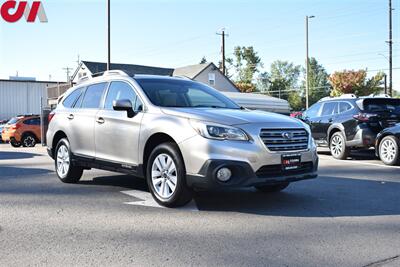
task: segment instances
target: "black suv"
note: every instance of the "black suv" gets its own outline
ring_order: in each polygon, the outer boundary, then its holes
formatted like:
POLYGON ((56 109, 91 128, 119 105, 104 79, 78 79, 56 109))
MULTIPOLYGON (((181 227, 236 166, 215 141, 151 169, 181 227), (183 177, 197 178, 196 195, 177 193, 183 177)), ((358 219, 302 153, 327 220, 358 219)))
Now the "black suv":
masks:
POLYGON ((362 97, 358 98, 353 95, 345 95, 337 98, 324 98, 312 106, 303 114, 302 119, 310 125, 313 136, 318 146, 329 146, 332 156, 338 159, 346 159, 349 154, 351 149, 374 147, 377 134, 386 128, 391 127, 400 122, 400 99, 384 97, 362 97))

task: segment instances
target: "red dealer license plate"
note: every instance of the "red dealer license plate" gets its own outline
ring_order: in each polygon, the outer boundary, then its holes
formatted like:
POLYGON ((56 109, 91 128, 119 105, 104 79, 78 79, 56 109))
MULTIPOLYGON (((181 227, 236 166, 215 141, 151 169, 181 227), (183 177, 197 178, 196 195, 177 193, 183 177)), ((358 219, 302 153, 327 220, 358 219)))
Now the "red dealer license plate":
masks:
POLYGON ((286 155, 282 155, 282 167, 284 171, 287 171, 299 169, 301 166, 301 155, 299 154, 288 154, 286 155))

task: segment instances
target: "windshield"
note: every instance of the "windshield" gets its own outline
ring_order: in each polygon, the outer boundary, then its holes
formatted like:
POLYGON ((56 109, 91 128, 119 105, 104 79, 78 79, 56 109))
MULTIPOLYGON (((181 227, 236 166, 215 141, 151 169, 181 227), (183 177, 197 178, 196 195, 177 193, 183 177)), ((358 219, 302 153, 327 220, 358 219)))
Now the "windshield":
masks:
POLYGON ((9 120, 6 124, 7 125, 11 125, 17 123, 19 120, 19 118, 15 117, 17 118, 13 118, 9 120))
POLYGON ((150 79, 146 78, 142 79, 138 78, 136 80, 140 85, 151 102, 155 105, 163 107, 196 108, 216 108, 239 109, 241 108, 231 100, 214 89, 200 83, 184 80, 160 79, 150 79))
POLYGON ((388 112, 393 113, 400 114, 400 99, 367 99, 365 100, 364 101, 364 106, 366 111, 369 112, 388 112))

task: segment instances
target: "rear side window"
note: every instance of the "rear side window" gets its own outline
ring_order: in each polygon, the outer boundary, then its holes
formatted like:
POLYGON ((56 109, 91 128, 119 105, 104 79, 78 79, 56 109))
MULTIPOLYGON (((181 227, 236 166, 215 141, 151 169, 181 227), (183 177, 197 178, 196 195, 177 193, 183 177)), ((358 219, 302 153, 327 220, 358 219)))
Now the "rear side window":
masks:
POLYGON ((347 102, 340 102, 339 105, 339 113, 343 113, 348 111, 352 109, 352 105, 347 102))
POLYGON ((82 102, 81 108, 83 108, 94 109, 99 108, 103 93, 106 86, 106 83, 98 83, 100 84, 95 84, 87 87, 85 95, 82 102))
POLYGON ((36 125, 36 126, 40 125, 40 118, 34 118, 26 120, 23 122, 23 123, 27 125, 36 125))
POLYGON ((77 99, 81 94, 82 93, 82 89, 80 88, 78 89, 77 89, 67 96, 63 102, 63 106, 67 108, 72 108, 74 104, 77 99))
POLYGON ((113 101, 116 100, 127 99, 131 101, 132 105, 132 107, 135 107, 136 98, 137 98, 136 94, 133 89, 130 85, 124 82, 112 82, 109 88, 105 103, 105 109, 109 110, 113 110, 113 101))
POLYGON ((338 103, 334 102, 327 102, 329 103, 325 103, 322 110, 321 116, 325 116, 334 115, 332 114, 336 113, 337 108, 336 108, 338 103))

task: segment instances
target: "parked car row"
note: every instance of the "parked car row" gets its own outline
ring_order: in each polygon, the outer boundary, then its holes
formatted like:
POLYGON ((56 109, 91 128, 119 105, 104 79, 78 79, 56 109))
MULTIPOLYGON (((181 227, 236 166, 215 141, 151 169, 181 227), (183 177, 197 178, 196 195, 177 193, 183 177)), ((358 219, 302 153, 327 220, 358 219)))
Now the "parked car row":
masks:
POLYGON ((1 139, 3 142, 7 142, 11 144, 11 146, 16 147, 24 146, 25 147, 34 147, 36 144, 41 142, 41 141, 40 115, 21 115, 11 119, 4 125, 0 126, 1 130, 1 139))
POLYGON ((329 147, 333 157, 337 159, 346 159, 352 150, 375 147, 376 153, 385 164, 392 165, 400 164, 399 147, 400 100, 387 97, 357 97, 353 95, 345 95, 340 97, 322 99, 302 114, 301 119, 308 124, 309 124, 314 138, 318 146, 325 146, 329 147))

